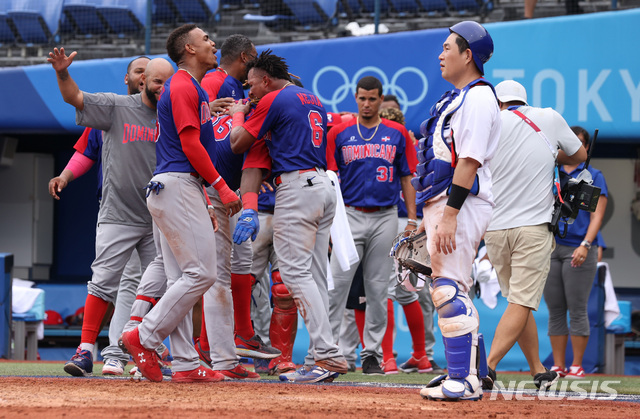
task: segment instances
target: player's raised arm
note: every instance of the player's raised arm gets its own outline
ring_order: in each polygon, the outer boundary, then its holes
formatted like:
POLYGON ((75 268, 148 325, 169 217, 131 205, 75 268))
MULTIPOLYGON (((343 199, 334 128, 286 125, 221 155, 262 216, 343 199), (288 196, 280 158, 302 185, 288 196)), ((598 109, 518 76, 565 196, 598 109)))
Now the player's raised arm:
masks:
POLYGON ((232 130, 230 138, 231 149, 236 154, 241 154, 247 151, 255 141, 256 139, 242 126, 245 120, 245 115, 250 111, 250 103, 243 104, 239 102, 229 107, 229 114, 232 115, 233 121, 232 130))
POLYGON ((66 55, 63 46, 59 49, 55 47, 53 51, 49 53, 49 57, 47 60, 52 66, 56 73, 59 88, 64 101, 70 104, 79 110, 83 110, 83 93, 69 74, 68 69, 77 53, 76 51, 72 52, 69 56, 66 55))

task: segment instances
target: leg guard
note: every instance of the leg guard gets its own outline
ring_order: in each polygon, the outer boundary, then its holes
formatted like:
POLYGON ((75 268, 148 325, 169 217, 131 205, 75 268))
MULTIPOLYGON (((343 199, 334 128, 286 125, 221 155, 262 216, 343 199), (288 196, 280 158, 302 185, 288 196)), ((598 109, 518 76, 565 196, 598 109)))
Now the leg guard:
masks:
POLYGON ((270 335, 271 345, 282 352, 281 356, 274 359, 270 362, 269 369, 275 373, 279 373, 278 365, 282 363, 292 363, 292 352, 297 330, 297 322, 298 318, 296 305, 291 294, 282 281, 279 271, 273 271, 272 276, 273 284, 271 288, 274 306, 270 326, 270 335))
POLYGON ((488 367, 485 347, 484 342, 483 334, 478 333, 478 374, 480 378, 484 378, 488 376, 489 370, 488 372, 488 367))
POLYGON ((451 279, 439 278, 433 281, 431 292, 433 300, 439 316, 439 326, 442 331, 449 374, 450 378, 463 378, 471 374, 477 374, 476 362, 477 334, 478 322, 474 308, 467 296, 459 291, 457 283, 451 279))
POLYGON ((427 388, 423 396, 438 400, 448 399, 457 400, 461 399, 476 400, 482 397, 482 392, 478 375, 478 336, 477 331, 479 323, 473 305, 466 294, 460 291, 456 282, 447 278, 438 278, 433 281, 430 291, 439 317, 439 326, 442 331, 449 375, 448 379, 440 380, 441 385, 436 388, 427 388))

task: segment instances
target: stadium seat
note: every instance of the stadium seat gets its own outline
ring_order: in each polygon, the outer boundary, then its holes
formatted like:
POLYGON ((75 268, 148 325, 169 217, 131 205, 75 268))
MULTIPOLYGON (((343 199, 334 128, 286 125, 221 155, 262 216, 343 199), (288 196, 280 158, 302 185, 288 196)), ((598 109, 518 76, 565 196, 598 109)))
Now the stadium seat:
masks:
POLYGON ((481 3, 476 0, 449 0, 452 8, 457 12, 463 14, 476 14, 480 11, 481 3))
POLYGON ((300 25, 304 26, 315 25, 328 25, 335 16, 337 11, 337 0, 316 0, 312 1, 302 0, 284 0, 283 2, 289 9, 300 25))
POLYGON ((392 6, 395 12, 400 14, 413 13, 415 14, 419 9, 418 3, 414 0, 389 0, 390 5, 392 6))
POLYGON ((97 7, 98 13, 107 25, 109 32, 113 34, 124 35, 134 34, 140 32, 143 28, 146 22, 146 0, 102 0, 102 4, 97 7))
POLYGON ((418 0, 419 3, 423 11, 428 13, 441 12, 446 12, 449 6, 446 0, 418 0))
POLYGON ((361 6, 359 0, 347 0, 346 2, 338 1, 338 10, 340 14, 345 13, 349 18, 354 18, 360 15, 361 11, 361 6), (347 6, 349 10, 346 10, 347 6))
POLYGON ((219 5, 223 8, 239 8, 243 6, 245 1, 241 0, 221 0, 219 5))
MULTIPOLYGON (((371 14, 375 12, 375 0, 361 0, 362 8, 364 12, 371 14)), ((387 0, 380 0, 380 12, 383 13, 388 13, 389 9, 389 4, 387 0)))
POLYGON ((57 34, 59 27, 59 23, 62 12, 63 0, 11 0, 7 14, 13 23, 17 33, 22 41, 26 43, 43 44, 51 42, 54 34, 57 34))
POLYGON ((217 15, 219 12, 220 4, 220 0, 203 0, 209 11, 209 13, 213 16, 217 15))
POLYGON ((176 14, 172 4, 172 0, 154 0, 152 6, 152 20, 153 24, 174 24, 176 20, 176 14))
POLYGON ((0 13, 0 44, 12 44, 16 42, 16 36, 11 26, 11 22, 6 13, 0 13))
POLYGON ((62 11, 64 22, 60 22, 64 27, 63 32, 68 32, 71 28, 71 32, 83 35, 101 35, 107 33, 107 29, 100 17, 96 6, 102 2, 99 0, 64 0, 62 11), (70 28, 66 28, 66 24, 70 24, 70 28))
POLYGON ((218 13, 219 5, 219 0, 174 0, 173 5, 179 17, 178 19, 182 22, 189 22, 200 23, 207 22, 214 15, 218 13))

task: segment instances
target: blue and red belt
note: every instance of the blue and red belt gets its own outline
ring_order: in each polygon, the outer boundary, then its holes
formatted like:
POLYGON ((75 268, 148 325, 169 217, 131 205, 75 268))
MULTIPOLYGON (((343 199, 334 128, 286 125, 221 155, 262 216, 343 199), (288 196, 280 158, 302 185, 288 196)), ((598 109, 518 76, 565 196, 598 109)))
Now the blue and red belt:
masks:
MULTIPOLYGON (((298 170, 298 174, 301 174, 313 171, 316 171, 316 168, 312 168, 308 169, 304 169, 298 170)), ((275 179, 275 185, 280 185, 282 182, 281 176, 277 176, 275 179)))
POLYGON ((375 212, 382 211, 393 208, 393 206, 377 206, 365 207, 353 206, 345 204, 345 207, 349 207, 362 212, 367 213, 371 213, 375 212))

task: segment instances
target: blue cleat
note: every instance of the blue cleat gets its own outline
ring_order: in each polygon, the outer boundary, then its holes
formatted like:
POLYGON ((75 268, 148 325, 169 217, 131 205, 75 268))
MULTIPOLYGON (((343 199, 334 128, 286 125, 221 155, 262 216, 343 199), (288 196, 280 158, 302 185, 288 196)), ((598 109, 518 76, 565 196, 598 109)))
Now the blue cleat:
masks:
POLYGON ((91 352, 87 350, 80 350, 79 346, 75 355, 66 363, 64 367, 64 371, 73 376, 88 376, 92 375, 93 365, 93 357, 91 352))
POLYGON ((301 383, 331 382, 340 375, 338 372, 334 372, 315 365, 311 366, 304 366, 291 373, 281 374, 279 377, 280 381, 288 382, 301 383))
POLYGON ((269 368, 270 360, 266 359, 253 358, 254 364, 254 370, 256 373, 263 374, 268 374, 270 370, 269 368))

